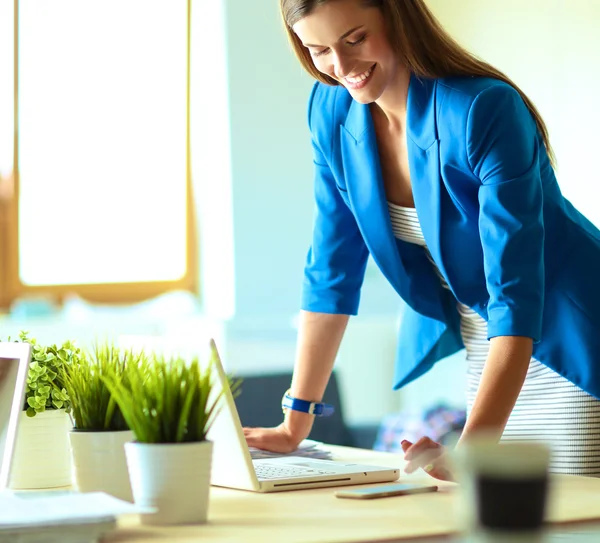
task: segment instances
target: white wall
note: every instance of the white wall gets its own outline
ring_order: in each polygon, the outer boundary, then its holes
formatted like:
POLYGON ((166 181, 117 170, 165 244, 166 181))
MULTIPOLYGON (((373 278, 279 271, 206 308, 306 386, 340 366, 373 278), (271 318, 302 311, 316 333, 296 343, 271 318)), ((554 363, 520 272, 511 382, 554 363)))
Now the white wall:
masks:
POLYGON ((310 237, 310 227, 312 215, 312 158, 306 118, 306 105, 312 82, 295 61, 286 41, 276 3, 234 0, 227 3, 227 41, 229 72, 231 145, 236 277, 236 317, 289 317, 298 307, 303 264, 310 237))

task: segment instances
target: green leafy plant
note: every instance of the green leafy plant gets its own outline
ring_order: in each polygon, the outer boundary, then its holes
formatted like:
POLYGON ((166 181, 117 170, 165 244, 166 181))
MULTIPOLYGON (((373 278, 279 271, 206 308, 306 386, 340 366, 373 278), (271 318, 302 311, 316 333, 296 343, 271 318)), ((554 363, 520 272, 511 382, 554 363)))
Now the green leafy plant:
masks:
POLYGON ((124 417, 139 443, 180 443, 205 441, 208 432, 219 410, 222 390, 215 394, 213 379, 213 359, 203 369, 198 358, 194 358, 189 362, 178 356, 168 358, 161 355, 152 354, 147 358, 141 359, 138 364, 128 364, 125 370, 127 380, 118 381, 111 375, 105 377, 106 383, 121 410, 124 417))
POLYGON ((32 345, 32 355, 27 378, 24 409, 28 417, 33 417, 38 413, 43 412, 47 409, 65 409, 68 414, 71 410, 71 401, 64 385, 64 369, 72 364, 77 363, 81 356, 81 350, 71 341, 64 342, 60 347, 56 345, 45 346, 39 345, 34 338, 30 338, 28 332, 21 332, 19 336, 20 341, 32 345))
POLYGON ((123 350, 108 343, 96 344, 91 353, 83 353, 79 361, 64 367, 64 379, 65 387, 72 403, 72 416, 75 429, 85 431, 120 431, 129 429, 120 409, 112 395, 106 383, 106 378, 117 384, 127 385, 127 376, 126 369, 130 364, 138 365, 144 356, 143 352, 136 355, 132 350, 123 350))

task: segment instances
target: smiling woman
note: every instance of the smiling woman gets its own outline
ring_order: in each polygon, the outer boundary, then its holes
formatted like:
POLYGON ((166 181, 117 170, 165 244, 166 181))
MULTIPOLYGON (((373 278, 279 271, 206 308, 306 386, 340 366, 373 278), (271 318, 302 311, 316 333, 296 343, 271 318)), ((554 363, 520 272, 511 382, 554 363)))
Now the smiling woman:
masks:
POLYGON ((391 91, 390 85, 398 80, 398 65, 395 53, 390 42, 387 38, 387 31, 381 10, 377 9, 363 9, 357 5, 351 6, 342 11, 336 8, 335 3, 326 3, 305 17, 301 18, 293 24, 294 34, 302 41, 302 46, 309 51, 315 68, 330 80, 343 85, 351 91, 353 98, 362 103, 368 103, 380 99, 384 90, 391 91))
MULTIPOLYGON (((435 363, 465 348, 468 365, 467 420, 459 445, 484 432, 497 439, 545 442, 553 447, 552 471, 600 477, 600 337, 600 284, 590 278, 600 277, 600 231, 563 197, 553 169, 553 154, 545 124, 532 102, 507 76, 462 48, 439 24, 423 0, 280 0, 282 15, 295 52, 305 69, 317 80, 309 99, 309 121, 314 157, 316 210, 311 247, 306 260, 296 362, 290 397, 320 404, 350 315, 357 314, 367 259, 370 254, 399 296, 406 302, 400 328, 394 387, 398 390, 430 370, 435 363)), ((251 446, 282 451, 293 450, 310 431, 313 416, 288 408, 283 424, 273 429, 246 429, 246 436, 251 446)), ((403 442, 409 471, 425 467, 435 478, 453 478, 443 462, 444 448, 425 437, 413 443, 403 442)))

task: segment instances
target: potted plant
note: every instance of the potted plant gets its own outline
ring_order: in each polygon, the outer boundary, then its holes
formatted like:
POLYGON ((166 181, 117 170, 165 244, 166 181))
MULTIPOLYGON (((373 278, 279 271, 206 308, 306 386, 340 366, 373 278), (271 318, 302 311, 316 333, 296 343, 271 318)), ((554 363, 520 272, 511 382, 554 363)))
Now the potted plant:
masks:
POLYGON ((212 361, 202 368, 198 357, 188 361, 179 356, 166 357, 152 353, 138 364, 128 364, 125 370, 127 381, 108 376, 104 379, 137 440, 124 444, 134 499, 136 505, 154 507, 157 513, 142 515, 142 522, 149 524, 196 524, 206 522, 208 506, 212 452, 212 444, 206 437, 218 409, 221 393, 213 394, 212 361))
POLYGON ((15 447, 15 458, 9 484, 12 489, 31 489, 65 487, 71 485, 72 481, 68 434, 71 424, 68 414, 71 410, 71 402, 63 381, 64 369, 79 360, 82 351, 69 340, 60 345, 42 346, 26 332, 21 332, 19 337, 21 342, 28 342, 32 347, 32 355, 27 378, 24 407, 19 424, 19 430, 15 447))
POLYGON ((122 350, 108 343, 97 344, 91 353, 85 352, 76 363, 64 366, 64 384, 72 404, 73 428, 69 434, 75 487, 82 492, 102 491, 127 501, 133 501, 124 448, 124 444, 133 439, 133 435, 126 422, 105 381, 108 376, 116 384, 125 382, 127 364, 138 364, 143 356, 143 352, 136 355, 130 350, 122 350))

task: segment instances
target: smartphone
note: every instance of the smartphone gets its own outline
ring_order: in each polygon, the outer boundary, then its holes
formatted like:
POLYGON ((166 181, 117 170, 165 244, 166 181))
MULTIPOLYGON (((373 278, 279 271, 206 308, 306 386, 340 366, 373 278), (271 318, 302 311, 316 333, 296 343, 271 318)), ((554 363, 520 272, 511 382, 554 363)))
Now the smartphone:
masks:
POLYGON ((403 483, 405 484, 393 484, 374 487, 362 488, 355 488, 337 491, 335 492, 335 496, 339 498, 360 499, 371 499, 395 496, 434 492, 438 490, 438 486, 432 485, 403 483))

